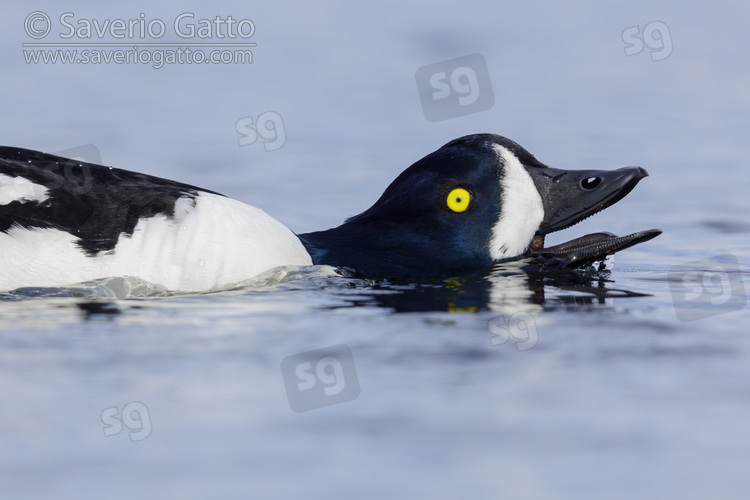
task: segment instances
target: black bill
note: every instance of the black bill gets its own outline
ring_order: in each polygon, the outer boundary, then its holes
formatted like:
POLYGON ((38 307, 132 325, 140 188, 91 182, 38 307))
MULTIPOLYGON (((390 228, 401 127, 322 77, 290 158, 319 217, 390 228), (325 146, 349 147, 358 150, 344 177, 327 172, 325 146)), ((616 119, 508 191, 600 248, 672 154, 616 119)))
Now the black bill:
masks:
POLYGON ((544 268, 570 269, 586 267, 604 259, 608 256, 639 243, 647 241, 659 235, 663 231, 656 229, 643 231, 620 237, 608 232, 593 233, 549 248, 544 248, 544 235, 567 228, 601 211, 622 199, 635 187, 640 180, 648 176, 645 169, 638 167, 626 167, 611 171, 589 170, 564 170, 552 168, 526 167, 542 198, 545 216, 526 254, 544 268))
POLYGON ((560 269, 566 268, 570 269, 586 267, 604 259, 608 256, 637 244, 650 240, 662 233, 658 228, 631 234, 626 236, 620 237, 608 232, 592 233, 552 247, 532 249, 528 252, 528 256, 533 258, 541 267, 560 269))

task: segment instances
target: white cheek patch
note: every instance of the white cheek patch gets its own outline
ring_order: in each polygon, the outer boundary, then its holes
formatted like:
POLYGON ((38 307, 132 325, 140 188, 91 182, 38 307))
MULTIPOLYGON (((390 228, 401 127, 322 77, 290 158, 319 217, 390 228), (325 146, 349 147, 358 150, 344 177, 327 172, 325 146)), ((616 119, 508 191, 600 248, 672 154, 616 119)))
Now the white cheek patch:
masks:
POLYGON ((501 180, 501 209, 497 220, 492 229, 490 244, 490 256, 496 260, 515 257, 521 255, 528 247, 543 219, 544 215, 543 203, 534 183, 530 176, 516 156, 504 147, 499 145, 492 146, 504 163, 503 174, 501 180))
POLYGON ((49 192, 46 187, 34 183, 22 177, 13 177, 0 174, 0 205, 6 205, 14 201, 18 201, 22 203, 29 202, 42 202, 49 198, 49 192))

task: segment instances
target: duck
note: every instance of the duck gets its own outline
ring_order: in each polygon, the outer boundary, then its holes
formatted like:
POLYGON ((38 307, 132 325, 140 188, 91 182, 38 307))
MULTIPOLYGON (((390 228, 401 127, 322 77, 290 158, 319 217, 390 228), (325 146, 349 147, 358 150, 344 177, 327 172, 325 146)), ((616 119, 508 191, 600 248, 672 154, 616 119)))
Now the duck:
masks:
POLYGON ((578 267, 659 235, 656 229, 621 237, 608 233, 597 233, 545 249, 544 236, 571 226, 618 202, 649 174, 641 167, 626 167, 613 170, 564 170, 547 166, 514 141, 500 135, 485 133, 456 138, 409 166, 385 190, 372 207, 328 230, 297 234, 260 209, 207 189, 114 167, 87 163, 18 147, 0 147, 0 292, 26 287, 63 286, 116 276, 134 276, 175 292, 208 292, 228 289, 279 266, 327 265, 371 279, 441 279, 491 266, 501 262, 529 258, 556 267, 578 267))

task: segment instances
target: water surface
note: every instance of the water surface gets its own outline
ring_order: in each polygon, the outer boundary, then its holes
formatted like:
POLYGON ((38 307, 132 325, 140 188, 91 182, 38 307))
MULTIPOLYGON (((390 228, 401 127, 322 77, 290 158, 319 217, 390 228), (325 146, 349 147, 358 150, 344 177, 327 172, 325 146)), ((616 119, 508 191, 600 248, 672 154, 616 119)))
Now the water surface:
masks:
POLYGON ((747 220, 749 89, 747 7, 729 2, 702 4, 629 2, 618 7, 583 1, 570 4, 454 3, 299 6, 237 3, 94 6, 82 3, 9 7, 0 24, 0 60, 3 64, 2 143, 52 152, 94 143, 104 163, 203 186, 260 207, 298 232, 324 229, 367 208, 403 168, 457 136, 478 132, 496 132, 518 141, 543 161, 559 168, 612 168, 639 164, 651 173, 625 200, 584 222, 549 238, 548 245, 601 229, 621 234, 652 228, 665 230, 659 238, 616 255, 611 274, 538 276, 509 265, 437 283, 384 283, 350 278, 316 267, 225 292, 199 295, 168 295, 127 279, 56 290, 29 290, 0 296, 0 481, 3 498, 271 498, 343 496, 362 498, 744 498, 750 486, 750 348, 746 289, 750 226, 747 220), (36 8, 55 19, 68 10, 78 19, 173 18, 189 10, 196 19, 230 15, 254 20, 257 31, 252 65, 102 65, 25 64, 23 20, 36 8), (418 67, 476 53, 486 59, 496 102, 490 110, 433 123, 424 118, 414 79, 418 67), (350 348, 360 391, 353 399, 299 413, 292 410, 281 366, 287 357, 341 344, 350 348), (261 141, 240 147, 236 122, 270 111, 281 115, 287 139, 283 147, 267 152, 261 141), (652 49, 626 57, 623 30, 663 21, 674 50, 664 60, 651 60, 652 49), (111 416, 129 409, 119 433, 111 416))

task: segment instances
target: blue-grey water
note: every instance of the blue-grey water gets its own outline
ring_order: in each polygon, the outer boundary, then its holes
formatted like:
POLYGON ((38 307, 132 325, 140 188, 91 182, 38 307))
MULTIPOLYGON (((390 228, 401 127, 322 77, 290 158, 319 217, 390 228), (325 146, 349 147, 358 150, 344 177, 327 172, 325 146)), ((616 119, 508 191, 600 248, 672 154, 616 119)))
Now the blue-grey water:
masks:
MULTIPOLYGON (((750 7, 740 2, 523 2, 337 3, 301 5, 237 2, 100 5, 44 2, 4 8, 0 28, 2 109, 0 144, 100 156, 103 163, 202 186, 258 206, 299 233, 330 227, 370 206, 401 169, 450 140, 469 133, 492 132, 511 137, 553 167, 607 169, 639 164, 651 173, 625 200, 579 225, 547 238, 552 243, 600 230, 622 234, 655 227, 665 231, 660 237, 616 255, 610 274, 538 276, 511 265, 445 282, 392 284, 346 278, 326 268, 288 269, 226 293, 166 296, 136 280, 104 281, 65 289, 20 291, 0 298, 0 499, 121 498, 746 498, 750 487, 750 316, 747 305, 750 226, 747 201, 750 116, 750 7), (102 64, 25 63, 24 43, 143 43, 154 40, 68 33, 60 18, 77 28, 93 20, 162 20, 168 32, 156 42, 185 42, 172 32, 174 19, 251 19, 255 26, 252 64, 102 64), (438 121, 427 121, 415 77, 419 68, 476 53, 485 59, 494 101, 477 101, 487 109, 438 121), (339 393, 303 400, 294 387, 305 378, 339 393), (27 21, 35 10, 49 16, 50 33, 35 39, 45 29, 44 18, 27 21), (266 127, 253 143, 252 127, 259 122, 266 127)), ((227 43, 216 35, 187 42, 227 43)))

